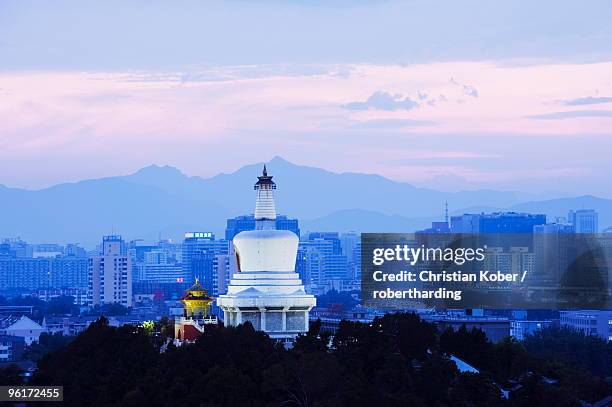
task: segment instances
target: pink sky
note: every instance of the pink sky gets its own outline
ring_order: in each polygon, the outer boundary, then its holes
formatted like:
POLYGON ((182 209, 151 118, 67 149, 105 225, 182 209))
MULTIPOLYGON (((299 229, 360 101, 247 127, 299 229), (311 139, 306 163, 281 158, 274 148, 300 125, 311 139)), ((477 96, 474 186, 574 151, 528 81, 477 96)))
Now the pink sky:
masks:
POLYGON ((222 66, 163 72, 155 71, 14 71, 0 72, 0 183, 10 186, 37 188, 60 182, 128 173, 153 163, 174 165, 190 175, 210 176, 279 155, 291 161, 338 171, 372 172, 422 186, 441 181, 440 188, 493 187, 520 189, 528 180, 534 188, 557 190, 568 184, 577 193, 585 178, 592 180, 589 192, 612 195, 602 187, 597 190, 602 172, 612 171, 608 158, 612 147, 612 98, 612 62, 585 64, 514 63, 455 62, 402 65, 343 64, 294 66, 290 71, 283 65, 222 66), (387 98, 381 105, 366 100, 377 92, 387 98), (520 151, 530 151, 523 158, 520 151))

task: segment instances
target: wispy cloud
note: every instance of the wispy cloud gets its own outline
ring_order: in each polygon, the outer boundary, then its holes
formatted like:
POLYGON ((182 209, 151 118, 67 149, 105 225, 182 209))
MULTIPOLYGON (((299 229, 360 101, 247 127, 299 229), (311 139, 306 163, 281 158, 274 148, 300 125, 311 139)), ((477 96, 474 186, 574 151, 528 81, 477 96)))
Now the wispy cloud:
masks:
POLYGON ((453 78, 450 79, 451 83, 460 87, 463 91, 465 95, 476 98, 480 95, 479 94, 478 90, 474 87, 470 85, 461 83, 457 81, 453 78))
POLYGON ((594 97, 588 96, 590 97, 583 97, 564 101, 564 104, 570 106, 574 106, 587 105, 607 103, 612 103, 612 97, 594 97))
POLYGON ((558 120, 575 118, 590 117, 612 117, 612 111, 602 110, 582 110, 580 111, 569 111, 555 112, 543 114, 535 115, 528 116, 528 118, 534 119, 545 120, 558 120))
POLYGON ((366 101, 360 102, 351 102, 344 105, 343 107, 350 110, 367 110, 369 109, 391 111, 400 110, 411 110, 419 106, 419 103, 413 100, 408 96, 404 96, 400 94, 393 95, 385 91, 377 91, 370 95, 366 101))
POLYGON ((436 123, 432 121, 423 120, 403 119, 376 119, 374 120, 370 120, 355 122, 350 127, 353 129, 362 129, 366 130, 375 129, 385 130, 400 129, 406 127, 423 126, 432 125, 436 123))

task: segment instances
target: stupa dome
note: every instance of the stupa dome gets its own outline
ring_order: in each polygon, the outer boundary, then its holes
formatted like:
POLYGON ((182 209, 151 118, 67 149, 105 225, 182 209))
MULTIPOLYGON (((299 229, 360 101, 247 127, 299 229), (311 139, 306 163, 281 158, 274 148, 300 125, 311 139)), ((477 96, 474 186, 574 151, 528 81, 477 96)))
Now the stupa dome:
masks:
POLYGON ((234 237, 233 242, 238 262, 239 271, 244 272, 264 271, 279 272, 290 272, 294 271, 299 239, 293 232, 285 230, 259 230, 243 231, 234 237))

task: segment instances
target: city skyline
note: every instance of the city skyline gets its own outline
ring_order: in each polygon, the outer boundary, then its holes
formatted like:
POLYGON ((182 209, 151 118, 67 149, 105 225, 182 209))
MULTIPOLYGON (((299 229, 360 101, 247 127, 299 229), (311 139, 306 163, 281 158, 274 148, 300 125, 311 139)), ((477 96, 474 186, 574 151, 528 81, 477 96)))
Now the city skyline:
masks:
POLYGON ((224 1, 110 0, 0 0, 0 388, 0 402, 52 401, 66 406, 281 405, 319 406, 424 405, 523 406, 601 406, 612 403, 612 165, 612 3, 608 0, 461 0, 228 0, 224 1))

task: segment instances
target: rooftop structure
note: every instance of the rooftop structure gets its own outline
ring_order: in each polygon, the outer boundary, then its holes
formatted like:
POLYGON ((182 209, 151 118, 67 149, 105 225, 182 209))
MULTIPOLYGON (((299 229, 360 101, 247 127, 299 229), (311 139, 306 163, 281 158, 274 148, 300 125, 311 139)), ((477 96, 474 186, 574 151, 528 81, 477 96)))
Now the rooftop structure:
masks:
POLYGON ((180 299, 184 307, 184 313, 182 317, 175 318, 175 338, 181 342, 188 341, 193 341, 202 334, 205 330, 206 325, 215 324, 219 323, 216 317, 211 315, 211 304, 214 300, 196 279, 195 283, 188 289, 186 290, 184 296, 180 299))

